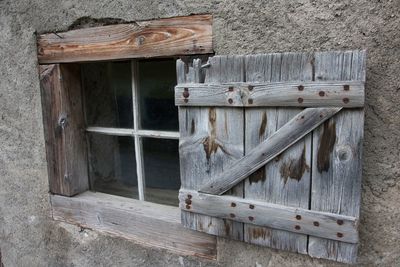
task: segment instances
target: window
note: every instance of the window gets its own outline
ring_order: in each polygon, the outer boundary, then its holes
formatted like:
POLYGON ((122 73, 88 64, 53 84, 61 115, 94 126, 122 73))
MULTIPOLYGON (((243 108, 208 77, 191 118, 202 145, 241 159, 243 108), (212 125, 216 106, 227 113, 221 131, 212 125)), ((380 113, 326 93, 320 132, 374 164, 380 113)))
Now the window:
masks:
POLYGON ((92 190, 127 197, 163 204, 178 206, 178 191, 180 187, 179 159, 178 150, 178 110, 174 102, 174 88, 176 84, 176 58, 164 59, 140 60, 115 62, 90 63, 82 64, 82 78, 85 103, 84 104, 87 124, 89 151, 89 177, 92 190))
POLYGON ((135 240, 144 244, 166 248, 181 253, 216 258, 215 236, 227 237, 241 241, 349 263, 355 262, 357 255, 361 181, 361 167, 364 111, 365 51, 286 53, 251 55, 211 56, 206 62, 197 56, 189 60, 186 56, 211 52, 210 17, 205 15, 148 22, 136 25, 119 25, 40 36, 38 44, 44 112, 44 122, 53 217, 135 240), (176 198, 179 189, 179 204, 176 198), (180 168, 181 179, 177 179, 180 168))
POLYGON ((183 228, 181 224, 181 214, 178 205, 178 191, 180 187, 178 145, 179 133, 177 108, 174 103, 174 88, 176 84, 176 59, 202 54, 207 55, 212 53, 212 17, 208 15, 196 15, 185 17, 180 17, 74 30, 66 32, 38 35, 38 51, 44 124, 52 214, 53 218, 133 240, 146 246, 159 247, 184 255, 193 255, 210 259, 216 259, 216 237, 183 228))

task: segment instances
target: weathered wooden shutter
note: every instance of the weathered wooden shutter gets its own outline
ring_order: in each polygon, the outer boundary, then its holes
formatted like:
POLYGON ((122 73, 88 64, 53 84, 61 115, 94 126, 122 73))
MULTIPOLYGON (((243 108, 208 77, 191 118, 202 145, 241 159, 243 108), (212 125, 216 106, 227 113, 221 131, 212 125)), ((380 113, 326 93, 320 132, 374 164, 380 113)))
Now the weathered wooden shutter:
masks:
POLYGON ((256 244, 308 254, 314 257, 331 259, 343 262, 355 262, 357 252, 361 181, 361 158, 363 134, 365 65, 365 51, 348 51, 344 52, 287 53, 239 56, 216 56, 209 58, 207 65, 198 58, 190 62, 177 61, 178 84, 175 89, 175 102, 179 106, 181 175, 182 185, 179 196, 183 225, 195 230, 256 244))

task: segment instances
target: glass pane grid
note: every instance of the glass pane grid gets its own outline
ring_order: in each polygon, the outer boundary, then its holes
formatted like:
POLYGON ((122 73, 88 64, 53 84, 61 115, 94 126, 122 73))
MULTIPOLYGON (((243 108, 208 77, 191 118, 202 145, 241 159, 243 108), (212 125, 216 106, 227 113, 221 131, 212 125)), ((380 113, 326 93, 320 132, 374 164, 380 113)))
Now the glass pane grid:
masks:
MULTIPOLYGON (((112 164, 114 169, 109 176, 113 176, 113 179, 107 180, 105 175, 101 176, 101 172, 91 171, 92 188, 99 191, 156 203, 178 206, 178 192, 180 185, 178 143, 179 134, 177 124, 177 111, 174 104, 173 93, 169 87, 177 81, 171 81, 170 76, 152 77, 141 83, 139 74, 146 76, 149 71, 149 66, 162 68, 166 66, 172 67, 172 76, 175 80, 175 66, 174 60, 163 60, 159 62, 153 61, 149 64, 145 62, 132 61, 129 69, 131 73, 130 80, 131 85, 129 89, 131 93, 127 93, 126 86, 127 75, 125 70, 108 68, 108 72, 116 75, 109 84, 113 85, 115 104, 114 110, 117 114, 116 123, 109 123, 112 119, 108 119, 108 123, 94 123, 95 127, 91 125, 87 129, 90 136, 108 136, 109 140, 125 140, 130 139, 130 141, 99 141, 109 156, 102 156, 111 158, 111 154, 116 155, 120 162, 116 163, 117 159, 108 159, 107 164, 102 164, 97 161, 93 163, 91 158, 91 169, 102 168, 110 171, 112 164), (123 87, 124 95, 116 98, 118 90, 123 87), (156 95, 161 94, 162 98, 153 98, 151 92, 156 95), (140 65, 144 66, 144 70, 140 71, 140 65), (140 116, 149 112, 154 114, 140 116), (119 151, 110 153, 118 147, 119 151), (110 143, 114 143, 114 148, 110 147, 110 143), (121 147, 125 142, 128 147, 121 147), (166 83, 161 82, 167 77, 166 83), (168 104, 169 108, 161 107, 168 104), (140 98, 146 95, 146 100, 140 98), (146 92, 147 86, 151 89, 146 92), (145 92, 141 95, 138 91, 145 92), (150 109, 155 106, 155 111, 150 109), (98 124, 105 127, 97 127, 98 124), (166 92, 161 91, 164 87, 166 92), (146 105, 145 109, 140 107, 146 105), (126 163, 132 161, 131 165, 126 163)), ((94 118, 90 119, 86 121, 91 124, 94 118)), ((94 138, 88 138, 90 143, 94 138)), ((99 121, 105 120, 101 117, 99 121)))

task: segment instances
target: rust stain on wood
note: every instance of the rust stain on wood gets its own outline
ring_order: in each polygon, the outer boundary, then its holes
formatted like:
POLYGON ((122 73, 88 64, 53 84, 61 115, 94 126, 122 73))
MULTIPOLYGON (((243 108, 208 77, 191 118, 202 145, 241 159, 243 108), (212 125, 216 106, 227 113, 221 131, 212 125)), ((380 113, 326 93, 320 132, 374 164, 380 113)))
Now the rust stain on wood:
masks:
POLYGON ((209 162, 212 154, 217 152, 219 148, 223 153, 228 154, 224 147, 220 144, 218 143, 216 133, 216 123, 217 117, 215 108, 210 108, 209 111, 209 125, 210 131, 209 136, 208 136, 202 141, 208 164, 209 162))
POLYGON ((261 238, 265 240, 266 238, 270 236, 270 232, 266 229, 264 228, 258 227, 256 228, 252 228, 250 234, 251 239, 257 239, 261 238))
POLYGON ((259 130, 259 137, 260 139, 263 138, 264 135, 266 130, 267 120, 267 116, 265 110, 262 116, 262 119, 261 124, 259 130))
POLYGON ((230 236, 231 228, 231 226, 229 222, 225 219, 223 219, 224 224, 225 234, 226 236, 230 236))
POLYGON ((191 121, 191 126, 190 133, 192 136, 195 132, 195 122, 193 118, 191 121))
POLYGON ((333 121, 327 121, 329 122, 325 122, 323 128, 324 126, 323 131, 319 144, 317 159, 317 167, 319 172, 321 173, 324 171, 328 171, 330 167, 330 162, 331 156, 336 140, 336 123, 333 121))
POLYGON ((257 183, 261 181, 264 182, 265 182, 266 178, 265 169, 265 167, 262 167, 256 171, 251 175, 249 177, 250 186, 253 183, 257 183))
POLYGON ((301 156, 297 159, 291 159, 287 162, 285 162, 281 165, 280 172, 281 176, 284 181, 284 184, 286 184, 289 178, 299 181, 300 181, 303 176, 303 175, 306 170, 309 171, 310 167, 307 164, 305 154, 305 147, 304 145, 303 150, 301 156))

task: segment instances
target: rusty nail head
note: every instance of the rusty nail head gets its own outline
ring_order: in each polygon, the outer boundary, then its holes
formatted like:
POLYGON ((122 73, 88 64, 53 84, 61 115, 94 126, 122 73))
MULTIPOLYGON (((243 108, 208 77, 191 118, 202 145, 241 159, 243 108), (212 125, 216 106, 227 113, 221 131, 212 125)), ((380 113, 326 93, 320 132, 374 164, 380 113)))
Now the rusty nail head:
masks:
POLYGON ((193 202, 189 199, 186 199, 185 202, 185 203, 189 205, 193 202))
POLYGON ((300 230, 302 228, 298 225, 296 225, 295 228, 296 230, 300 230))
POLYGON ((318 227, 319 226, 319 222, 315 221, 313 223, 314 226, 318 227))
POLYGON ((303 85, 299 85, 298 88, 299 91, 303 91, 304 90, 304 86, 303 85))
POLYGON ((298 98, 298 103, 303 103, 303 98, 298 98))
POLYGON ((350 90, 350 86, 348 85, 344 85, 343 87, 345 91, 349 91, 350 90))
POLYGON ((190 205, 186 205, 186 209, 190 209, 190 205))
POLYGON ((229 104, 232 104, 233 102, 233 101, 230 97, 228 100, 229 104))
POLYGON ((319 94, 320 98, 321 97, 325 96, 325 92, 324 91, 320 91, 319 94))
POLYGON ((301 215, 296 215, 296 217, 294 217, 298 220, 301 220, 302 216, 301 218, 301 215))
POLYGON ((187 197, 188 199, 192 199, 192 195, 188 194, 187 197))
POLYGON ((253 85, 249 85, 248 88, 249 91, 252 91, 254 87, 253 85))
POLYGON ((248 99, 248 103, 251 104, 253 104, 253 99, 248 99))
POLYGON ((189 92, 188 91, 184 91, 182 95, 183 95, 184 98, 188 98, 189 96, 189 92))
POLYGON ((234 87, 233 86, 229 86, 229 90, 231 93, 234 89, 234 87))
POLYGON ((254 209, 255 208, 254 205, 250 204, 249 207, 250 209, 254 209))
POLYGON ((343 225, 344 221, 343 223, 343 220, 337 220, 337 224, 339 225, 343 225))
POLYGON ((346 104, 349 103, 349 98, 343 98, 343 102, 346 104))
POLYGON ((236 207, 236 203, 232 202, 231 205, 231 207, 236 207))
POLYGON ((235 217, 235 214, 231 213, 230 212, 230 217, 233 218, 235 217))
POLYGON ((337 235, 337 237, 342 238, 343 237, 343 233, 338 232, 337 235))
POLYGON ((250 216, 247 218, 251 221, 255 220, 254 219, 254 217, 250 216))

